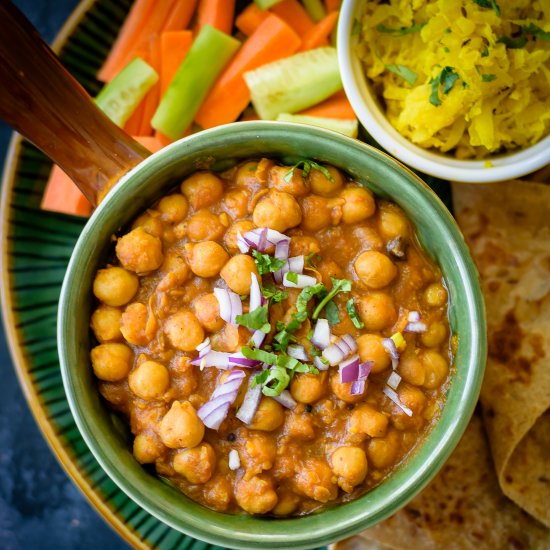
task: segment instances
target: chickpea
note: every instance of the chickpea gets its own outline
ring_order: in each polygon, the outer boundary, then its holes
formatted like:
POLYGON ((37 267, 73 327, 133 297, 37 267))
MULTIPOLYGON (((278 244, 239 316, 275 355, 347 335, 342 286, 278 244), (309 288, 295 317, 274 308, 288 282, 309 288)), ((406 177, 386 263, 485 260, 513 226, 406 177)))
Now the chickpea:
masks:
POLYGON ((170 383, 170 379, 168 371, 164 365, 154 361, 145 361, 132 371, 128 378, 129 387, 134 394, 140 398, 147 400, 160 399, 164 393, 168 388, 170 383))
POLYGON ((162 237, 164 228, 163 224, 159 218, 150 214, 146 212, 137 218, 132 225, 132 230, 138 227, 142 227, 146 232, 160 239, 162 237))
POLYGON ((294 399, 300 403, 311 404, 318 400, 325 394, 327 389, 326 380, 326 376, 321 373, 317 375, 313 374, 297 374, 292 380, 290 386, 290 391, 294 399))
POLYGON ((345 182, 343 174, 335 167, 327 165, 323 165, 324 167, 329 173, 332 179, 332 181, 322 172, 314 168, 309 173, 307 179, 312 192, 318 195, 325 196, 325 197, 334 196, 343 186, 345 182))
POLYGON ((378 225, 379 230, 383 237, 389 240, 393 239, 399 236, 403 237, 407 237, 409 233, 409 225, 407 220, 402 213, 394 210, 385 209, 381 209, 379 214, 378 225))
POLYGON ((250 256, 243 254, 239 254, 230 258, 228 262, 223 267, 220 274, 230 289, 240 295, 250 295, 251 275, 254 275, 259 281, 259 274, 254 259, 250 256))
POLYGON ((176 249, 170 249, 165 256, 164 261, 160 269, 165 275, 158 284, 157 289, 162 292, 178 286, 184 285, 190 277, 191 271, 180 251, 176 249))
POLYGON ((225 321, 220 316, 219 303, 213 292, 202 296, 196 300, 193 305, 194 307, 195 315, 202 326, 209 332, 216 332, 220 330, 224 327, 225 321))
POLYGON ((314 195, 308 195, 303 199, 302 204, 303 216, 301 226, 307 231, 315 232, 330 226, 332 222, 332 205, 330 199, 314 195))
POLYGON ((316 254, 320 253, 320 246, 319 242, 316 238, 308 236, 292 236, 290 244, 290 249, 289 253, 290 257, 303 255, 307 256, 311 254, 316 254))
POLYGON ((365 329, 369 331, 380 331, 393 325, 397 319, 397 313, 393 297, 386 293, 380 292, 376 292, 361 296, 358 300, 358 311, 362 321, 365 325, 365 329))
POLYGON ((273 166, 268 173, 268 186, 295 196, 303 196, 308 194, 309 190, 303 177, 303 170, 296 168, 293 169, 288 166, 273 166), (286 180, 290 170, 292 170, 292 175, 290 179, 286 180))
POLYGON ((352 231, 353 236, 356 241, 361 243, 362 247, 366 250, 375 250, 380 251, 384 248, 384 244, 378 232, 374 228, 367 226, 355 226, 352 231))
POLYGON ((312 418, 312 415, 307 413, 300 414, 293 412, 288 416, 285 424, 287 436, 302 440, 311 440, 315 438, 315 429, 312 418))
POLYGON ((187 235, 190 240, 195 242, 206 241, 217 241, 221 239, 226 229, 219 219, 219 217, 208 210, 204 209, 191 216, 187 224, 187 235))
POLYGON ((203 442, 198 446, 178 452, 174 457, 173 462, 173 468, 178 474, 183 475, 191 484, 203 484, 210 480, 214 472, 216 465, 216 454, 213 448, 210 444, 203 442))
MULTIPOLYGON (((427 399, 423 392, 418 388, 411 385, 401 383, 397 390, 400 402, 413 411, 413 416, 417 417, 421 415, 426 404, 427 399)), ((400 414, 402 409, 397 409, 400 414)))
POLYGON ((147 308, 144 304, 135 302, 127 306, 121 318, 121 323, 120 330, 126 341, 131 344, 144 346, 149 342, 146 334, 146 328, 148 316, 148 312, 147 308))
POLYGON ((328 290, 332 290, 332 282, 331 277, 340 279, 345 278, 345 273, 343 269, 333 260, 323 259, 317 266, 317 270, 320 274, 323 283, 328 290))
POLYGON ((167 319, 164 330, 172 346, 181 351, 193 351, 205 338, 203 329, 196 316, 190 310, 184 310, 176 313, 167 319))
POLYGON ((223 202, 225 211, 234 219, 242 218, 247 214, 248 208, 249 194, 244 190, 234 190, 226 193, 223 202))
POLYGON ((401 439, 401 435, 396 430, 391 430, 385 437, 372 439, 368 444, 367 451, 368 459, 373 466, 380 469, 386 468, 394 464, 397 458, 397 456, 401 439))
POLYGON ((204 498, 206 503, 211 507, 219 511, 226 511, 232 498, 232 488, 231 481, 227 478, 225 474, 217 473, 204 485, 204 498))
POLYGON ((182 195, 178 193, 163 197, 158 203, 157 208, 160 211, 162 220, 171 223, 179 223, 186 217, 188 210, 188 204, 187 199, 182 195))
POLYGON ((101 343, 120 340, 122 336, 120 328, 121 317, 122 313, 120 309, 104 305, 100 305, 93 313, 91 317, 91 327, 97 340, 101 343))
POLYGON ((398 273, 397 267, 394 264, 387 256, 380 252, 376 251, 365 251, 358 256, 354 263, 355 270, 360 280, 369 287, 375 289, 379 289, 388 285, 394 280, 398 273))
POLYGON ((138 278, 133 274, 120 267, 109 267, 97 271, 93 284, 93 294, 100 300, 109 306, 120 306, 124 305, 130 301, 138 290, 139 282, 138 278))
POLYGON ((166 414, 160 423, 159 430, 159 434, 163 443, 168 447, 173 449, 186 447, 191 448, 196 446, 202 441, 205 429, 194 408, 189 401, 174 401, 170 409, 166 414))
POLYGON ((398 369, 397 369, 400 376, 408 383, 417 386, 423 385, 426 377, 426 374, 424 366, 418 356, 414 353, 405 353, 400 359, 398 369))
POLYGON ((336 449, 331 456, 332 468, 333 472, 338 476, 338 483, 341 488, 348 493, 352 491, 355 486, 363 482, 367 474, 368 466, 366 455, 362 448, 352 446, 344 446, 336 449))
POLYGON ((285 417, 283 407, 276 401, 268 397, 262 397, 260 403, 251 423, 249 424, 249 428, 253 430, 270 431, 276 430, 278 428, 283 424, 285 417))
POLYGON ((241 349, 242 345, 247 345, 250 340, 250 333, 249 329, 243 326, 238 326, 234 324, 226 323, 221 331, 211 336, 211 342, 214 349, 225 352, 235 352, 241 349))
POLYGON ((242 236, 249 231, 253 230, 255 226, 250 220, 240 220, 233 223, 226 233, 224 238, 224 242, 226 247, 230 252, 234 253, 240 250, 239 249, 237 243, 237 239, 239 232, 242 236))
POLYGON ((255 185, 257 185, 259 181, 257 177, 256 172, 258 168, 258 162, 254 161, 248 161, 239 166, 237 169, 233 179, 236 186, 241 187, 248 189, 255 185))
POLYGON ((155 435, 141 433, 136 436, 133 443, 133 453, 136 459, 142 464, 154 463, 162 454, 162 444, 160 443, 155 435))
POLYGON ((448 362, 439 352, 428 350, 423 353, 421 358, 426 374, 423 385, 428 389, 435 389, 440 387, 447 377, 449 372, 449 367, 448 362))
POLYGON ((152 271, 158 268, 162 264, 163 260, 162 244, 159 238, 148 233, 141 227, 134 229, 119 239, 116 246, 116 254, 123 267, 128 270, 138 273, 144 273, 152 271))
POLYGON ((249 434, 245 444, 245 452, 241 453, 241 458, 246 466, 247 474, 253 475, 272 468, 275 462, 277 455, 277 451, 276 444, 272 437, 266 434, 252 431, 249 434))
POLYGON ((236 483, 235 490, 235 497, 238 505, 246 511, 252 514, 264 514, 270 511, 276 506, 278 499, 277 494, 274 489, 272 480, 259 476, 255 476, 247 480, 243 478, 236 483))
POLYGON ((345 200, 342 210, 342 219, 345 224, 351 224, 360 222, 366 220, 374 214, 376 208, 376 204, 372 193, 363 187, 347 187, 338 195, 345 200))
POLYGON ((333 474, 331 469, 325 460, 314 458, 310 458, 302 464, 302 467, 297 469, 294 479, 295 486, 298 491, 308 497, 320 502, 325 503, 336 498, 338 493, 338 487, 333 479, 333 474))
POLYGON ((383 338, 377 335, 371 334, 363 334, 357 339, 358 351, 361 362, 374 361, 371 369, 373 374, 383 371, 391 366, 391 357, 382 344, 383 338))
POLYGON ((193 244, 189 244, 185 245, 185 249, 188 255, 188 259, 191 269, 195 275, 202 277, 213 277, 217 276, 222 268, 230 258, 227 252, 217 243, 213 241, 206 241, 193 244))
POLYGON ((355 403, 364 398, 364 394, 355 395, 351 395, 351 383, 340 383, 340 376, 338 372, 336 372, 330 377, 331 388, 333 392, 338 398, 347 403, 355 403))
POLYGON ((100 380, 111 382, 116 382, 125 378, 132 367, 133 353, 131 349, 124 344, 116 343, 105 343, 94 347, 91 351, 91 360, 94 373, 100 380))
POLYGON ((188 201, 191 206, 195 211, 212 205, 218 202, 221 198, 223 194, 223 181, 213 173, 201 171, 202 172, 196 172, 184 180, 181 186, 181 191, 188 201))
POLYGON ((290 491, 280 491, 278 494, 278 502, 276 506, 272 509, 272 513, 277 516, 287 516, 294 512, 298 505, 300 500, 299 496, 294 493, 290 491))
POLYGON ((424 299, 427 305, 431 307, 437 307, 444 306, 447 301, 447 291, 441 283, 433 283, 428 286, 424 292, 424 299))
POLYGON ((349 421, 349 432, 357 434, 365 434, 371 437, 384 437, 386 433, 388 425, 388 418, 383 414, 368 404, 364 404, 354 410, 349 421))
POLYGON ((427 347, 437 347, 444 341, 447 336, 447 329, 442 322, 432 322, 428 327, 427 331, 421 334, 420 338, 423 345, 427 347))
POLYGON ((253 217, 254 224, 258 227, 268 227, 277 231, 283 232, 292 227, 299 225, 302 220, 302 212, 298 203, 294 197, 288 193, 272 190, 263 198, 262 198, 254 208, 253 217))

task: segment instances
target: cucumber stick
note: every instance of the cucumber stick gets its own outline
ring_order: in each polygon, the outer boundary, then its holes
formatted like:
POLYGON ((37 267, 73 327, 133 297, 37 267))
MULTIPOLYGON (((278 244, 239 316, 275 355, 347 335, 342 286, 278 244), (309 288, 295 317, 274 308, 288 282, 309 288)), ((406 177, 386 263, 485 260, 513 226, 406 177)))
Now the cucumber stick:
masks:
POLYGON ((136 58, 123 68, 112 81, 105 85, 95 99, 96 105, 116 124, 122 128, 146 94, 154 84, 158 81, 159 77, 157 73, 153 68, 140 58, 136 58))
POLYGON ((261 118, 275 120, 280 113, 293 113, 303 110, 324 100, 342 88, 336 49, 331 47, 323 47, 296 54, 278 61, 267 64, 255 70, 245 73, 244 77, 251 94, 252 102, 256 111, 261 118))
POLYGON ((154 128, 174 140, 179 139, 192 122, 197 112, 213 83, 240 46, 241 42, 209 25, 204 25, 199 33, 163 97, 152 119, 151 123, 154 128))
POLYGON ((314 22, 318 22, 326 16, 326 12, 324 4, 321 0, 301 0, 306 10, 314 22))
POLYGON ((338 132, 350 137, 356 138, 358 134, 358 124, 357 120, 349 120, 301 115, 294 115, 286 113, 282 113, 277 118, 278 121, 299 123, 321 127, 338 132))
POLYGON ((254 0, 256 4, 260 9, 265 10, 266 10, 277 4, 281 2, 283 0, 254 0))

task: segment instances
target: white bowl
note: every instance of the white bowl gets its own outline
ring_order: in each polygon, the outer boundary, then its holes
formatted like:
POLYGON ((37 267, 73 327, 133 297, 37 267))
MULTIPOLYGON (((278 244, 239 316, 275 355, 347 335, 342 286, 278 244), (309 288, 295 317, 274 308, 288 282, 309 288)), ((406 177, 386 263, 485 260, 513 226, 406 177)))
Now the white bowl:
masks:
POLYGON ((404 137, 391 125, 369 85, 361 62, 356 54, 358 36, 352 36, 353 22, 357 19, 361 20, 366 0, 343 0, 338 27, 338 52, 340 68, 344 88, 349 100, 361 123, 373 138, 392 155, 409 166, 436 177, 452 181, 484 183, 512 179, 532 172, 550 163, 550 135, 534 145, 509 154, 488 157, 484 160, 460 160, 448 155, 419 147, 404 137))

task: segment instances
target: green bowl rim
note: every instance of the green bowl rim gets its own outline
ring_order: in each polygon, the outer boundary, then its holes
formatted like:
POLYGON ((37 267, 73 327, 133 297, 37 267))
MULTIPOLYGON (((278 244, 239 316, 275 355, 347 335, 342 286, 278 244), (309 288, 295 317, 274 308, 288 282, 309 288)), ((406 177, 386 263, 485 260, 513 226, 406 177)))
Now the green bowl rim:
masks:
MULTIPOLYGON (((353 534, 386 518, 411 499, 432 479, 459 441, 475 408, 481 385, 487 352, 485 310, 477 272, 456 222, 434 192, 414 173, 387 155, 363 143, 328 130, 296 124, 266 121, 252 121, 229 124, 197 133, 170 145, 146 159, 122 178, 96 210, 84 228, 71 257, 61 292, 58 320, 58 345, 63 382, 71 410, 81 434, 95 457, 105 471, 126 494, 152 515, 175 529, 208 542, 235 548, 308 548, 329 543, 353 534), (418 450, 384 482, 358 499, 305 517, 285 519, 268 519, 241 515, 233 516, 209 510, 180 495, 183 505, 176 510, 169 509, 141 482, 137 483, 120 470, 115 450, 100 447, 104 436, 94 428, 94 422, 81 407, 76 397, 77 376, 66 345, 75 329, 72 314, 78 311, 75 282, 80 284, 80 263, 88 257, 86 251, 97 247, 95 229, 109 213, 114 202, 130 203, 129 190, 132 185, 149 180, 158 170, 193 149, 207 151, 212 144, 238 140, 244 142, 271 135, 290 133, 303 140, 314 139, 332 149, 331 154, 341 153, 342 157, 360 154, 386 166, 401 187, 402 196, 388 195, 402 206, 412 199, 423 220, 430 214, 429 222, 438 239, 442 237, 454 263, 457 286, 450 289, 451 306, 459 298, 461 307, 467 309, 468 319, 460 329, 458 350, 464 362, 454 374, 446 403, 440 418, 418 450)), ((160 489, 160 481, 155 488, 166 496, 169 489, 160 489)))

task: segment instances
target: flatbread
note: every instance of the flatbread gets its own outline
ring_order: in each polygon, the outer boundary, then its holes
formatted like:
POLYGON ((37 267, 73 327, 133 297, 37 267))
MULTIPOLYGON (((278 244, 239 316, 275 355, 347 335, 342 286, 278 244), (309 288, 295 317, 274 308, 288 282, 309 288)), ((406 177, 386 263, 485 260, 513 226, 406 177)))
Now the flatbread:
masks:
POLYGON ((336 544, 334 550, 375 550, 398 549, 431 550, 494 550, 498 549, 531 550, 547 550, 550 546, 550 531, 532 518, 502 494, 493 466, 488 443, 480 417, 475 415, 455 451, 437 476, 419 496, 414 499, 403 509, 390 518, 357 536, 336 544))
POLYGON ((550 527, 550 186, 532 182, 513 181, 487 185, 455 184, 453 190, 455 216, 465 236, 479 270, 487 307, 489 355, 481 396, 484 420, 500 485, 504 493, 535 518, 550 527))

